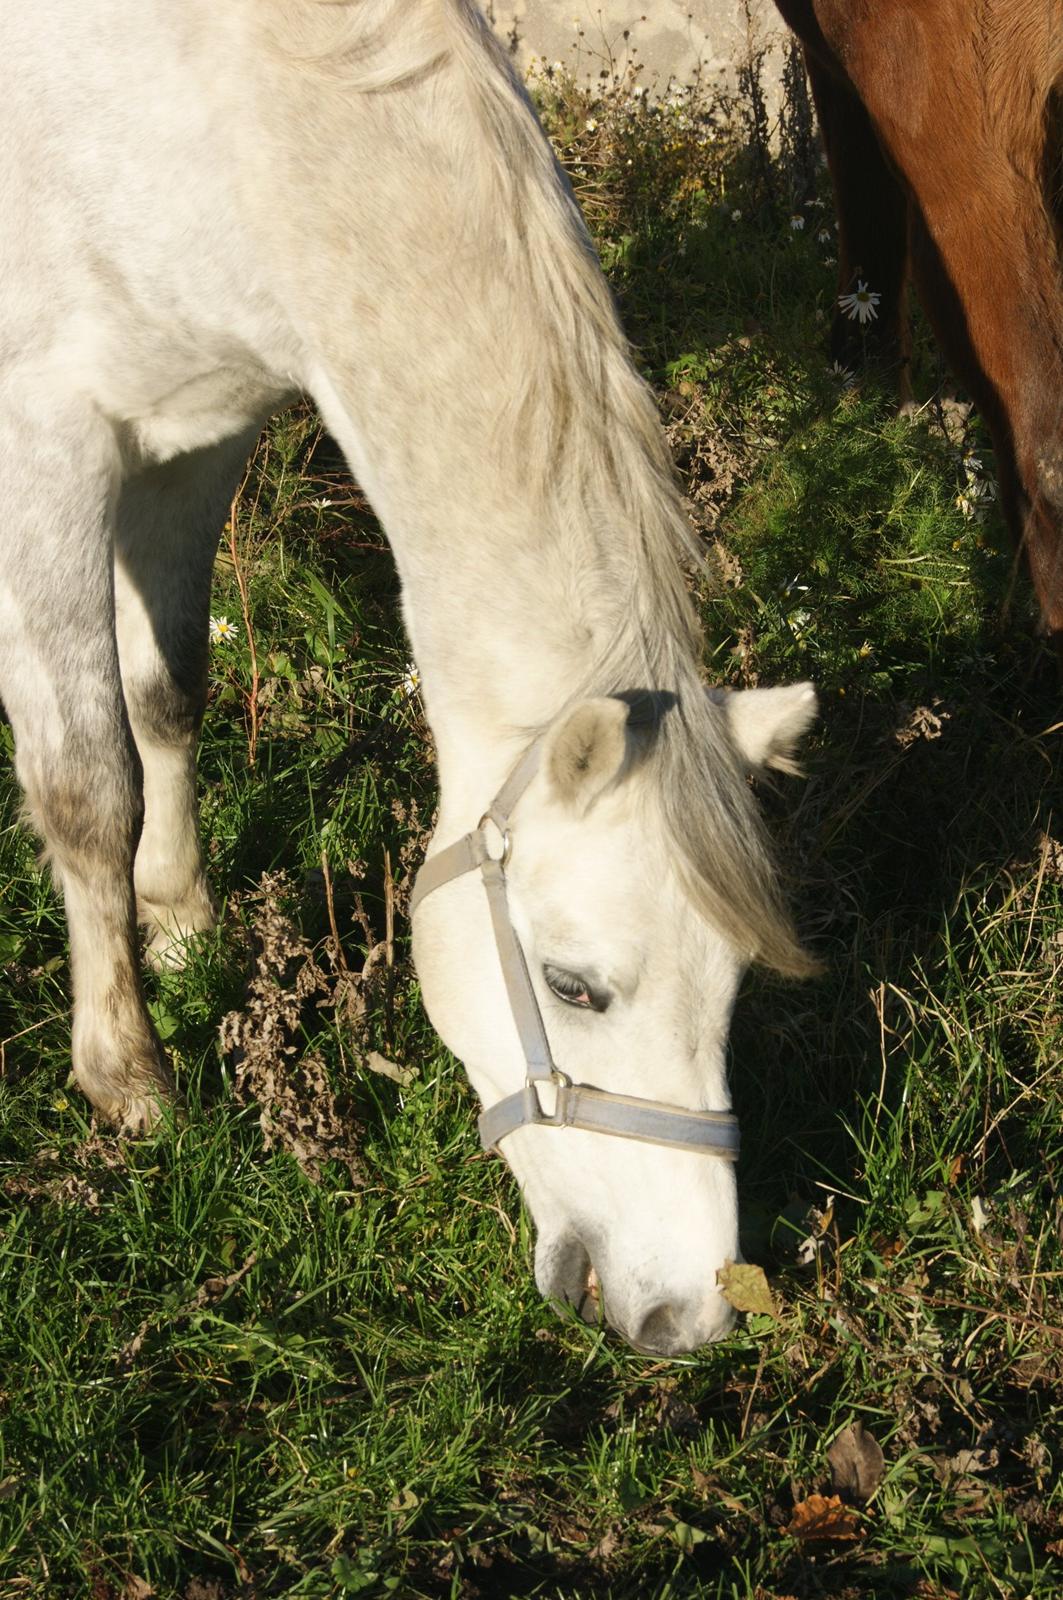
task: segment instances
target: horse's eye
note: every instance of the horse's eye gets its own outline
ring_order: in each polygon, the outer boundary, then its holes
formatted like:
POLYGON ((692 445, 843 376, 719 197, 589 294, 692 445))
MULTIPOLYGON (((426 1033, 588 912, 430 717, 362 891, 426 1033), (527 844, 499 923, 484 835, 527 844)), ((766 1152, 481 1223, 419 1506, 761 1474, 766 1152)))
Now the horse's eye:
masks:
POLYGON ((557 997, 570 1005, 602 1013, 608 1007, 609 997, 598 990, 580 975, 546 964, 543 968, 543 975, 548 986, 557 997))

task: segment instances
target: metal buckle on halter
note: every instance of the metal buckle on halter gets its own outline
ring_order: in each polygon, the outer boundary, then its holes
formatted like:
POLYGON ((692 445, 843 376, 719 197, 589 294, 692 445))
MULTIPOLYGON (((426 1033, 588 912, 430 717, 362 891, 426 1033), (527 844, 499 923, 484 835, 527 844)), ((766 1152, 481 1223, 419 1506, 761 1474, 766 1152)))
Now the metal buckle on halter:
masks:
POLYGON ((526 1089, 531 1091, 536 1106, 535 1125, 562 1127, 569 1125, 575 1109, 575 1097, 571 1092, 574 1086, 570 1077, 554 1065, 549 1078, 527 1078, 526 1089), (555 1087, 555 1101, 553 1113, 548 1113, 544 1110, 540 1094, 540 1086, 550 1082, 555 1087))

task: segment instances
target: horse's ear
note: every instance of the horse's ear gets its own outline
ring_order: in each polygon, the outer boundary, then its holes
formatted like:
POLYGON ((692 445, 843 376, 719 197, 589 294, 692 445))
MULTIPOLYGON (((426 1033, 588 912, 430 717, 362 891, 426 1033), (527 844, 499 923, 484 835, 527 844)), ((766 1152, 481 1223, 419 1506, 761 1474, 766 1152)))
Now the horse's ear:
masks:
POLYGON ((795 748, 817 715, 817 695, 812 683, 800 683, 788 686, 738 691, 710 691, 711 698, 724 709, 736 745, 753 771, 770 766, 788 772, 799 772, 794 756, 795 748))
POLYGON ((582 701, 563 714, 546 733, 542 757, 542 768, 554 797, 568 804, 586 808, 619 773, 627 754, 628 706, 622 700, 604 697, 582 701))

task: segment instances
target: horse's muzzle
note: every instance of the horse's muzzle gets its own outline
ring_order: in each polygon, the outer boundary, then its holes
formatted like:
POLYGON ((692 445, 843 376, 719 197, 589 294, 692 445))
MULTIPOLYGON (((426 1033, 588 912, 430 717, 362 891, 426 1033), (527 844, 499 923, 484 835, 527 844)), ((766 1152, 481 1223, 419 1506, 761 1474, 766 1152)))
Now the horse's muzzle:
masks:
POLYGON ((627 1284, 598 1279, 592 1256, 577 1238, 544 1240, 541 1235, 536 1252, 536 1281, 542 1295, 552 1302, 574 1307, 584 1321, 594 1324, 604 1321, 639 1353, 666 1358, 681 1356, 727 1336, 734 1324, 735 1312, 713 1285, 671 1294, 636 1279, 627 1284))

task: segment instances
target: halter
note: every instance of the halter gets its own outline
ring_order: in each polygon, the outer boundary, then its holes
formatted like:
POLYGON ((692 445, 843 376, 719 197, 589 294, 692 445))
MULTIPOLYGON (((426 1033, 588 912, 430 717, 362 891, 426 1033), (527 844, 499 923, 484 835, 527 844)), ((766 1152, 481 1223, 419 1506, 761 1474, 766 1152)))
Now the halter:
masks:
POLYGON ((649 1099, 623 1095, 573 1082, 554 1062, 522 946, 510 919, 505 869, 511 857, 510 815, 539 767, 540 743, 537 739, 525 753, 474 830, 428 859, 419 871, 411 896, 410 917, 427 895, 456 878, 479 869, 486 890, 496 946, 509 1001, 526 1064, 525 1086, 485 1110, 477 1121, 484 1150, 497 1149, 502 1139, 520 1126, 574 1127, 644 1142, 667 1145, 736 1162, 739 1151, 738 1120, 731 1112, 696 1111, 649 1099), (540 1084, 551 1084, 557 1091, 553 1113, 544 1111, 539 1092, 540 1084), (501 841, 501 855, 491 855, 487 826, 496 829, 501 841))

